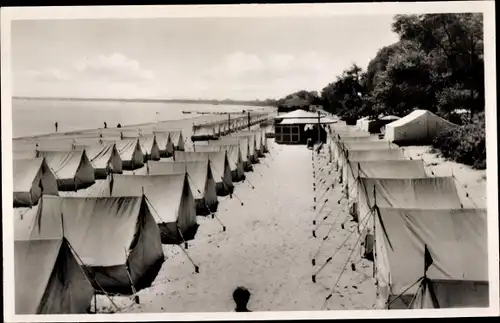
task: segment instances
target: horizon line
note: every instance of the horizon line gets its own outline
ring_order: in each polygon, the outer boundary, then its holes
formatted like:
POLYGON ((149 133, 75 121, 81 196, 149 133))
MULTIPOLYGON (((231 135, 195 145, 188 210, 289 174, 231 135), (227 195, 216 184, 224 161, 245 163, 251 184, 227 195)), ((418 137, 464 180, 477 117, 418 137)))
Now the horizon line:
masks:
POLYGON ((20 99, 43 100, 75 100, 98 101, 106 100, 111 101, 194 101, 226 102, 248 102, 263 103, 271 101, 275 101, 280 100, 274 98, 260 99, 232 99, 228 98, 224 99, 194 98, 133 98, 123 98, 101 97, 55 97, 25 96, 12 96, 12 99, 20 99))

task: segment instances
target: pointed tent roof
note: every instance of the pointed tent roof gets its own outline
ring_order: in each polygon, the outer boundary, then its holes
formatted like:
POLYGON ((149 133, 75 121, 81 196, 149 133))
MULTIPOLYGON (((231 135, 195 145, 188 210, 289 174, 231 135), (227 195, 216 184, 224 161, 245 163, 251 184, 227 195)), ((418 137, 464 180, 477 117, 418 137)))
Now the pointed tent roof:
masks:
POLYGON ((352 163, 352 161, 367 161, 388 160, 402 160, 406 159, 401 148, 395 148, 393 149, 388 149, 366 150, 349 150, 349 159, 352 163))
POLYGON ((366 188, 365 194, 368 194, 368 199, 372 205, 376 198, 376 204, 380 207, 415 207, 424 206, 428 209, 457 208, 461 208, 461 201, 456 186, 455 181, 453 177, 435 177, 413 178, 362 178, 360 180, 359 187, 366 188), (376 196, 374 196, 373 189, 375 186, 376 196))
POLYGON ((238 146, 241 153, 242 162, 246 162, 248 157, 248 138, 244 137, 236 137, 226 136, 228 137, 223 137, 216 140, 210 140, 205 142, 201 141, 196 144, 196 149, 201 146, 238 146))
POLYGON ((394 144, 384 140, 378 140, 380 141, 375 141, 365 142, 361 141, 355 142, 344 142, 343 144, 345 149, 349 151, 353 150, 354 151, 359 150, 357 151, 368 150, 389 149, 398 148, 398 146, 394 144))
POLYGON ((456 127, 458 126, 446 120, 427 110, 415 110, 404 117, 390 123, 385 126, 385 139, 391 141, 403 141, 426 140, 435 136, 439 132, 445 129, 456 127))
POLYGON ((156 136, 154 135, 144 135, 140 137, 138 137, 141 149, 145 155, 151 155, 154 147, 159 148, 156 140, 156 136))
POLYGON ((38 157, 45 157, 47 163, 58 179, 70 179, 75 177, 83 159, 88 158, 85 150, 72 150, 70 151, 38 151, 38 157))
POLYGON ((224 173, 226 165, 227 155, 225 151, 209 152, 188 152, 178 151, 175 155, 175 161, 201 161, 210 160, 213 173, 215 181, 218 182, 223 178, 225 178, 224 173))
MULTIPOLYGON (((429 278, 435 280, 460 281, 488 281, 487 224, 487 212, 483 209, 445 209, 395 208, 379 208, 376 222, 377 238, 377 255, 381 257, 377 267, 378 275, 382 285, 389 286, 389 272, 392 295, 399 295, 417 281, 424 273, 424 249, 426 244, 434 261, 426 273, 429 278)), ((419 285, 415 285, 407 294, 414 294, 419 285)))
POLYGON ((352 162, 351 167, 355 177, 359 176, 363 178, 420 178, 427 177, 424 165, 423 160, 391 160, 389 161, 370 161, 352 162))
POLYGON ((104 267, 124 265, 127 260, 126 251, 130 250, 135 237, 139 229, 137 224, 141 215, 142 197, 67 197, 43 196, 36 216, 35 225, 31 232, 31 239, 59 239, 63 237, 63 227, 65 236, 86 266, 104 267))
POLYGON ((149 171, 148 175, 159 175, 184 174, 187 170, 187 172, 194 183, 193 194, 197 200, 198 199, 203 197, 203 191, 206 185, 208 178, 208 171, 210 166, 207 159, 203 161, 190 161, 186 162, 172 161, 148 161, 147 167, 149 171))
POLYGON ((14 241, 15 279, 15 314, 84 314, 91 301, 94 291, 91 284, 87 279, 71 251, 66 239, 47 239, 43 240, 14 241))
POLYGON ((117 197, 120 196, 136 196, 141 197, 144 193, 153 207, 152 213, 157 213, 154 217, 157 222, 164 223, 175 223, 178 219, 180 206, 185 192, 185 185, 189 185, 185 174, 172 174, 168 175, 112 175, 112 185, 111 196, 117 197))
POLYGON ((231 170, 233 171, 237 169, 238 168, 239 158, 239 148, 237 144, 235 145, 228 144, 222 145, 196 145, 195 148, 196 152, 215 152, 226 151, 231 170))
MULTIPOLYGON (((118 140, 110 141, 104 141, 107 142, 111 142, 116 144, 116 147, 120 155, 120 158, 124 161, 129 161, 133 159, 136 151, 136 148, 139 142, 139 138, 131 138, 129 139, 118 140)), ((142 154, 142 150, 141 148, 141 152, 142 154)))
POLYGON ((35 158, 33 159, 22 159, 16 160, 13 164, 13 180, 14 192, 28 192, 32 189, 33 183, 37 176, 41 170, 43 163, 45 163, 45 158, 35 158))
MULTIPOLYGON (((93 145, 87 146, 85 148, 87 155, 93 166, 98 169, 103 169, 107 168, 108 163, 113 153, 114 149, 116 149, 116 144, 112 142, 103 142, 102 144, 98 143, 93 145)), ((77 151, 79 148, 77 146, 77 151)))
POLYGON ((230 137, 237 138, 245 138, 248 144, 248 156, 252 156, 255 153, 256 149, 255 140, 255 136, 251 134, 239 133, 233 133, 227 138, 232 138, 230 137))

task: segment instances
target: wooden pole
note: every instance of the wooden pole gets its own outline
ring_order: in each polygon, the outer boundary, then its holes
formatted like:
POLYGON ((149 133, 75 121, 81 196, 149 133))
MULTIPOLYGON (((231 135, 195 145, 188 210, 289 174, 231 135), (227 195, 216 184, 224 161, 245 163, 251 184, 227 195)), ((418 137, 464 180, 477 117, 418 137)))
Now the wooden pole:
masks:
POLYGON ((317 138, 318 144, 321 140, 321 122, 320 120, 321 116, 320 111, 316 112, 318 113, 318 140, 317 138))

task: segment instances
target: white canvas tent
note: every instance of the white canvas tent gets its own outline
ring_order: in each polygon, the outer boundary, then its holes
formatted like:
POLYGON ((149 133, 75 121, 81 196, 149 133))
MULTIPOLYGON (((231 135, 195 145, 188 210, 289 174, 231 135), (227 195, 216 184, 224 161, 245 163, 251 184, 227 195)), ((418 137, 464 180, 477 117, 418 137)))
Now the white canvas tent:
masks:
POLYGON ((145 160, 160 160, 160 149, 157 142, 156 137, 155 135, 144 135, 140 137, 139 138, 139 143, 143 153, 145 160))
POLYGON ((393 160, 389 161, 361 161, 351 162, 349 166, 349 171, 347 172, 346 183, 348 194, 347 198, 352 208, 352 215, 354 220, 358 221, 358 216, 357 212, 358 208, 358 180, 361 178, 373 178, 396 179, 421 178, 426 178, 427 174, 422 160, 393 160))
POLYGON ((210 145, 215 146, 219 145, 223 146, 228 145, 238 145, 239 147, 242 162, 244 171, 251 171, 253 168, 252 163, 249 156, 249 138, 245 137, 227 136, 221 138, 218 140, 212 140, 205 142, 201 142, 197 143, 197 147, 201 145, 210 145))
POLYGON ((192 181, 192 189, 196 204, 197 215, 206 215, 217 211, 218 201, 216 189, 216 185, 211 168, 210 164, 207 159, 204 161, 177 162, 149 161, 143 169, 142 175, 160 175, 183 174, 186 172, 189 176, 190 181, 192 181))
POLYGON ((180 131, 171 131, 169 132, 171 139, 171 140, 174 145, 174 149, 180 151, 184 151, 185 149, 184 139, 182 131, 178 130, 180 131))
POLYGON ((13 160, 13 186, 14 190, 13 195, 13 201, 14 207, 29 207, 37 204, 39 199, 43 194, 50 195, 58 195, 58 188, 57 179, 44 158, 34 158, 36 159, 13 160))
POLYGON ((135 138, 136 139, 128 139, 112 141, 111 142, 116 144, 116 147, 122 161, 122 170, 134 170, 143 167, 145 158, 139 142, 139 139, 135 138))
POLYGON ((352 162, 363 161, 382 161, 403 160, 407 159, 404 154, 402 148, 395 148, 393 149, 386 149, 364 150, 350 150, 346 152, 347 156, 345 155, 341 156, 338 160, 339 170, 340 168, 341 183, 348 177, 348 173, 352 170, 350 165, 352 162))
POLYGON ((216 184, 217 195, 222 196, 231 195, 234 189, 234 185, 232 181, 232 177, 230 165, 225 151, 211 152, 181 152, 175 152, 175 162, 180 161, 184 162, 191 161, 201 161, 210 160, 211 166, 216 184))
POLYGON ((51 170, 53 171, 57 179, 58 187, 58 191, 74 191, 91 186, 95 181, 94 170, 85 150, 71 151, 37 151, 37 157, 39 158, 44 157, 51 170))
POLYGON ((238 145, 223 144, 215 145, 209 144, 207 145, 195 145, 194 148, 195 152, 211 152, 224 151, 227 153, 228 159, 230 166, 232 177, 233 182, 237 182, 241 181, 245 179, 244 168, 240 150, 238 145))
POLYGON ((45 239, 43 240, 27 240, 14 242, 15 297, 15 311, 16 315, 40 314, 85 314, 89 308, 94 292, 93 288, 74 256, 66 239, 45 239))
POLYGON ((247 147, 248 155, 248 160, 253 164, 258 163, 259 161, 258 153, 256 148, 255 137, 255 136, 251 134, 247 134, 239 132, 238 133, 234 133, 229 136, 228 138, 234 137, 235 138, 243 138, 247 139, 248 149, 247 147))
POLYGON ((134 290, 139 291, 144 288, 150 287, 164 260, 159 228, 154 219, 145 197, 65 197, 43 196, 30 235, 30 239, 58 239, 65 237, 79 256, 88 272, 94 288, 98 293, 104 291, 109 294, 133 295, 134 290))
POLYGON ((173 156, 174 151, 174 147, 171 138, 170 134, 168 132, 158 131, 154 131, 154 135, 155 135, 159 151, 160 158, 167 158, 173 156))
POLYGON ((245 135, 249 137, 254 142, 256 154, 257 154, 257 157, 265 157, 264 152, 264 150, 262 138, 262 132, 259 130, 255 130, 253 131, 243 131, 238 133, 237 135, 240 136, 240 135, 245 136, 245 135))
POLYGON ((147 201, 152 209, 154 217, 160 228, 161 240, 163 244, 177 244, 181 242, 194 239, 198 226, 196 216, 196 207, 194 197, 188 179, 187 174, 173 174, 169 175, 114 175, 110 176, 109 185, 109 195, 114 197, 125 196, 141 196, 145 194, 147 201))
POLYGON ((457 126, 427 110, 416 110, 400 119, 390 123, 385 126, 385 139, 389 141, 402 143, 421 142, 427 142, 435 138, 438 133, 442 131, 457 126))
POLYGON ((453 208, 460 209, 462 205, 453 177, 428 177, 406 178, 360 178, 357 182, 358 220, 358 225, 359 231, 366 235, 365 254, 367 256, 372 252, 373 232, 373 221, 374 215, 373 211, 375 207, 414 208, 424 207, 427 209, 446 209, 453 208))
POLYGON ((421 287, 417 282, 424 276, 425 250, 426 245, 432 262, 426 273, 434 288, 434 296, 439 308, 452 307, 489 307, 488 274, 488 265, 487 212, 483 209, 459 209, 378 208, 375 223, 376 244, 375 273, 381 298, 387 304, 389 309, 404 309, 409 307, 412 300, 421 287))
MULTIPOLYGON (((106 142, 106 143, 90 145, 91 146, 84 146, 87 155, 91 162, 94 169, 96 179, 105 179, 109 173, 115 173, 119 174, 122 173, 123 167, 122 165, 123 163, 115 143, 110 142, 106 142)), ((77 149, 79 148, 77 145, 77 149)))

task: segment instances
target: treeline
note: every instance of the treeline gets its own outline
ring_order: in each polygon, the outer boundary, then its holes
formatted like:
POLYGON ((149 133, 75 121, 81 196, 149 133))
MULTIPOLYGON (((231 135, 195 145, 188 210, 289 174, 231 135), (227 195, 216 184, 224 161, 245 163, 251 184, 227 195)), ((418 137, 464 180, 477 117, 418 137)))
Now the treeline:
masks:
POLYGON ((153 102, 158 103, 158 102, 165 103, 179 103, 202 104, 212 104, 235 105, 260 106, 277 106, 277 101, 273 99, 259 100, 235 100, 227 99, 223 100, 209 99, 130 99, 108 98, 82 98, 60 97, 27 97, 13 96, 13 99, 24 100, 41 100, 64 101, 105 101, 128 102, 136 102, 149 103, 153 102))
POLYGON ((460 126, 456 128, 442 133, 434 140, 433 146, 439 149, 445 157, 480 168, 484 168, 486 159, 485 136, 485 120, 484 116, 485 104, 484 68, 483 45, 483 18, 481 13, 453 14, 396 15, 391 28, 399 37, 399 41, 380 49, 368 65, 366 71, 356 65, 351 66, 321 91, 320 99, 325 110, 334 113, 349 124, 353 124, 360 118, 367 116, 394 115, 403 117, 415 109, 426 109, 460 126))
POLYGON ((317 91, 309 91, 303 90, 287 95, 287 96, 276 101, 277 106, 283 106, 288 104, 293 105, 293 101, 299 99, 305 101, 309 105, 323 105, 322 100, 320 96, 317 91))

